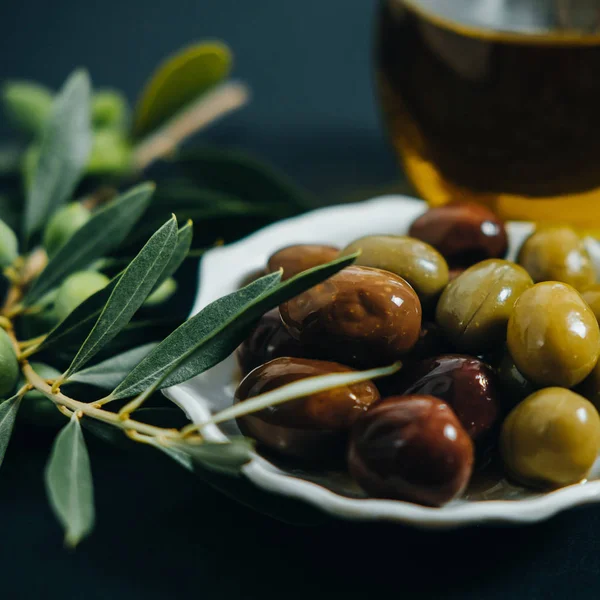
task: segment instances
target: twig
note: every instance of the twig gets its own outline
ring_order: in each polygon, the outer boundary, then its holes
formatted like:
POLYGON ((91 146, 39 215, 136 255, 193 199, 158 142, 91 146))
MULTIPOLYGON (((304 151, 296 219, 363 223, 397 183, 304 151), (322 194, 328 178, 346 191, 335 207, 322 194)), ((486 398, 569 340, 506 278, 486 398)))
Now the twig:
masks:
POLYGON ((249 91, 244 84, 237 82, 228 82, 216 88, 182 111, 155 132, 151 134, 140 142, 134 150, 133 161, 134 168, 139 171, 143 170, 156 160, 171 155, 180 143, 188 137, 226 114, 243 106, 249 98, 249 91))

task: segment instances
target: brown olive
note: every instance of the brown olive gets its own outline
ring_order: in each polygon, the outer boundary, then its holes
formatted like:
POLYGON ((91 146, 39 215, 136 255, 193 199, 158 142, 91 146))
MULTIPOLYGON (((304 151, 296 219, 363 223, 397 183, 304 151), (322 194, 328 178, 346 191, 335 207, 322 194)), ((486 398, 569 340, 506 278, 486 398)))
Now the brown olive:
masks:
POLYGON ((282 320, 293 336, 320 358, 335 360, 354 366, 381 365, 394 361, 409 351, 418 341, 421 324, 421 306, 417 295, 411 286, 400 277, 388 272, 365 267, 352 266, 344 269, 332 277, 280 306, 282 320))
POLYGON ((507 336, 508 349, 517 367, 529 380, 540 386, 559 386, 568 388, 577 384, 587 377, 594 367, 600 354, 600 328, 596 319, 590 308, 575 289, 566 284, 558 282, 543 282, 535 285, 524 292, 517 301, 509 320, 507 336))
POLYGON ((274 309, 264 314, 250 334, 238 348, 237 353, 238 362, 243 376, 255 368, 278 357, 302 357, 307 354, 298 341, 293 338, 283 324, 280 317, 279 309, 274 309))
POLYGON ((438 250, 447 261, 451 269, 467 267, 486 259, 504 257, 508 248, 508 239, 504 223, 489 209, 479 204, 464 202, 453 202, 448 204, 432 208, 415 220, 409 230, 409 235, 428 243, 438 250))
POLYGON ((329 262, 335 259, 339 256, 339 249, 334 246, 306 244, 290 245, 275 252, 268 260, 267 271, 271 273, 283 268, 282 280, 288 279, 304 271, 329 262))
POLYGON ((596 318, 600 323, 600 284, 596 284, 589 287, 584 290, 581 294, 583 298, 588 304, 596 317, 596 318))
POLYGON ((348 468, 353 478, 371 496, 409 501, 432 506, 441 506, 462 493, 471 476, 473 463, 473 443, 448 405, 433 396, 408 396, 387 398, 359 416, 352 428, 348 454, 348 468))
POLYGON ((436 311, 436 321, 450 340, 459 350, 478 354, 505 342, 507 324, 515 303, 522 292, 533 285, 531 278, 523 268, 508 261, 500 259, 490 259, 477 264, 467 269, 447 286, 438 303, 436 311))
POLYGON ((572 228, 565 226, 546 226, 535 231, 523 244, 518 254, 518 263, 526 269, 536 283, 546 281, 558 281, 566 283, 581 291, 596 281, 596 272, 590 256, 580 235, 572 228))
POLYGON ((376 268, 392 272, 406 280, 416 291, 424 307, 435 306, 438 297, 448 282, 448 267, 443 257, 435 248, 424 242, 408 236, 390 235, 373 235, 363 237, 353 242, 341 251, 344 256, 360 250, 362 254, 354 261, 356 265, 376 268))
MULTIPOLYGON (((281 404, 238 418, 238 424, 244 433, 254 438, 265 447, 290 456, 312 459, 330 459, 342 452, 348 429, 358 416, 380 397, 378 391, 373 382, 367 381, 318 393, 281 404)), ((337 363, 299 358, 282 357, 273 360, 251 371, 239 385, 234 398, 239 402, 304 378, 333 373, 352 372, 350 368, 337 363)))
POLYGON ((436 397, 448 404, 455 413, 467 433, 475 442, 480 460, 484 459, 495 444, 501 413, 499 393, 496 377, 492 369, 485 363, 474 357, 456 354, 448 354, 424 360, 406 367, 395 375, 378 381, 382 395, 428 395, 436 397))

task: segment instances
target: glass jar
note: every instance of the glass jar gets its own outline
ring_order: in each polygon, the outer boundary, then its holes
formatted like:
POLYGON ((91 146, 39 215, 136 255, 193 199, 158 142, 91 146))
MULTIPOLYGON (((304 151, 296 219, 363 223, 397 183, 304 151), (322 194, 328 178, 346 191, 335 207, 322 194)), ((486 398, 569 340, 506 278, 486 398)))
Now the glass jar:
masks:
POLYGON ((408 176, 421 196, 435 206, 453 199, 465 199, 487 204, 504 218, 571 223, 583 229, 600 231, 600 0, 382 0, 380 13, 377 52, 377 78, 383 109, 394 144, 408 176))

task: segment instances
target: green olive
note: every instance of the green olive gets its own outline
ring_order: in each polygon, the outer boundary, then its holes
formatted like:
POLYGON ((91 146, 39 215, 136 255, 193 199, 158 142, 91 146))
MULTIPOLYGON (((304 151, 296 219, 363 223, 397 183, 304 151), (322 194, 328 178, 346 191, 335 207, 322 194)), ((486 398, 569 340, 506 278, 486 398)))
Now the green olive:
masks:
POLYGON ((94 129, 107 128, 122 128, 125 124, 127 117, 127 101, 121 93, 111 90, 101 90, 94 93, 92 100, 92 121, 94 129))
POLYGON ((10 338, 4 329, 0 329, 0 398, 6 398, 14 389, 17 383, 19 375, 19 367, 16 355, 10 338))
POLYGON ((60 321, 64 320, 76 307, 89 297, 107 285, 110 279, 104 274, 93 271, 80 271, 73 274, 66 278, 58 290, 55 300, 55 313, 60 321))
POLYGON ((573 287, 560 282, 543 282, 535 285, 524 292, 516 303, 508 324, 507 342, 509 351, 518 369, 531 381, 541 386, 558 386, 570 388, 582 381, 593 369, 600 355, 600 328, 594 315, 587 304, 573 287))
POLYGON ((415 290, 423 305, 431 305, 438 297, 448 282, 448 266, 442 255, 432 246, 415 238, 405 236, 383 235, 371 235, 359 239, 351 243, 342 251, 341 255, 349 255, 361 249, 361 254, 355 261, 355 265, 377 268, 391 272, 405 279, 415 290))
MULTIPOLYGON (((20 420, 29 424, 51 426, 58 426, 65 423, 65 418, 57 409, 53 402, 40 392, 35 390, 26 393, 22 400, 18 415, 20 420)), ((53 367, 43 363, 31 362, 31 366, 36 373, 45 380, 57 379, 61 373, 53 367)), ((20 381, 23 385, 24 380, 20 381)))
POLYGON ((490 259, 471 266, 447 285, 438 303, 436 313, 436 321, 448 338, 460 351, 478 353, 504 343, 506 336, 507 323, 516 301, 523 292, 533 285, 531 278, 524 269, 508 261, 500 259, 490 259))
POLYGON ((536 386, 523 375, 518 369, 509 353, 505 352, 496 369, 497 379, 501 392, 501 401, 502 405, 505 410, 511 409, 528 396, 536 391, 536 386))
POLYGON ((48 222, 43 235, 43 244, 48 256, 52 257, 72 236, 75 232, 83 226, 90 219, 91 213, 84 205, 78 202, 73 202, 61 208, 55 212, 48 222))
POLYGON ((600 417, 592 404, 580 395, 564 388, 550 387, 536 392, 528 397, 511 412, 505 421, 501 432, 500 449, 503 460, 509 474, 517 480, 527 485, 537 487, 559 487, 578 482, 585 478, 594 463, 600 448, 600 417))
POLYGON ((594 265, 582 239, 574 229, 564 226, 543 227, 536 231, 526 240, 520 250, 517 261, 528 271, 535 282, 552 281, 558 281, 566 283, 580 290, 596 282, 596 275, 594 265))
POLYGON ((15 233, 4 221, 0 220, 0 267, 6 267, 12 264, 18 256, 18 241, 15 233))
POLYGON ((97 174, 115 173, 119 174, 127 172, 130 168, 131 164, 131 146, 130 142, 126 137, 123 132, 113 129, 100 129, 94 132, 91 154, 87 168, 88 173, 97 174))
POLYGON ((581 294, 583 298, 588 304, 596 317, 596 318, 600 323, 600 284, 596 284, 585 289, 581 294))

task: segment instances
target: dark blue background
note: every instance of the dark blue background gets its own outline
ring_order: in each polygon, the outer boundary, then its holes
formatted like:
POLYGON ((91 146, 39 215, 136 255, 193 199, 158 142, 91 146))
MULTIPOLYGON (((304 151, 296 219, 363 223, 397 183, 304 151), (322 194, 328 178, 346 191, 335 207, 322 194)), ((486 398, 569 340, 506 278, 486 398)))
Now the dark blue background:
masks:
MULTIPOLYGON (((44 496, 42 473, 50 437, 19 431, 0 474, 0 597, 5 598, 130 599, 213 598, 321 598, 331 592, 347 598, 381 597, 488 598, 598 598, 600 567, 600 508, 590 507, 565 513, 544 524, 518 528, 475 528, 443 533, 426 533, 392 525, 334 522, 315 528, 297 528, 267 519, 227 499, 160 456, 129 454, 90 439, 98 515, 97 532, 74 553, 63 550, 60 530, 51 515, 44 496)), ((0 4, 0 77, 33 78, 57 88, 74 66, 88 66, 96 85, 123 88, 132 101, 157 61, 184 44, 206 37, 222 38, 232 46, 236 56, 235 76, 252 84, 252 104, 203 135, 211 142, 245 147, 271 160, 326 199, 347 197, 364 189, 387 184, 398 177, 394 159, 381 131, 372 88, 371 51, 374 3, 367 0, 196 0, 107 0, 95 3, 78 0, 3 0, 0 4)))

